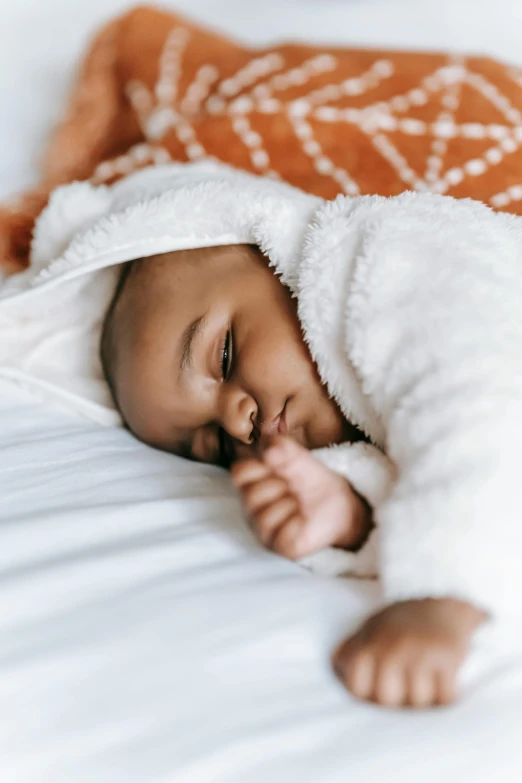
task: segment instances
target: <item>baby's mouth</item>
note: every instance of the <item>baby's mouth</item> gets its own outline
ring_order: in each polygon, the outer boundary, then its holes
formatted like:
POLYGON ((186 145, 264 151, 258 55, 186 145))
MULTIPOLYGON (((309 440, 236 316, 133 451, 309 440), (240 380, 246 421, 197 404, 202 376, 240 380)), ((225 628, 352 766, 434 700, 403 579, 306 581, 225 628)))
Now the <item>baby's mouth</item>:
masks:
POLYGON ((278 433, 281 435, 288 435, 288 427, 286 419, 286 412, 288 401, 287 399, 281 412, 278 419, 278 433))
POLYGON ((262 441, 270 438, 277 434, 284 435, 288 434, 288 428, 286 420, 286 409, 288 400, 286 400, 283 408, 277 416, 271 419, 262 422, 259 426, 259 434, 262 441))

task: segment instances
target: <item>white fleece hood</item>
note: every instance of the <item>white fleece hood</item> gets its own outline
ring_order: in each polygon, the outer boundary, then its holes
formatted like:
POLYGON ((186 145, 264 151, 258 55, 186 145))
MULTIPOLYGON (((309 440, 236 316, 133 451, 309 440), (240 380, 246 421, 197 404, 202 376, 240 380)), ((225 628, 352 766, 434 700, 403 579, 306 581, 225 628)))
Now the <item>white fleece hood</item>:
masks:
POLYGON ((286 284, 295 290, 295 271, 306 226, 321 201, 279 182, 258 179, 220 164, 202 163, 149 168, 110 187, 95 187, 87 183, 76 183, 57 189, 37 222, 28 271, 7 279, 0 287, 0 376, 17 382, 40 395, 106 425, 121 423, 102 377, 98 348, 103 317, 113 296, 121 262, 182 249, 248 243, 260 245, 286 284))

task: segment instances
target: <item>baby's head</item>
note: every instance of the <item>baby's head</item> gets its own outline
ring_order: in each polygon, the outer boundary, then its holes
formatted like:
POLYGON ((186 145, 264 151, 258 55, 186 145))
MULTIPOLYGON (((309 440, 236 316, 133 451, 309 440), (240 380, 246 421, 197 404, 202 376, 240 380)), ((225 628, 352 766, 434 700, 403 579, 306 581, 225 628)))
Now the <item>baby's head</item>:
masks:
POLYGON ((348 426, 322 384, 305 343, 297 317, 295 300, 269 267, 259 249, 244 245, 173 252, 132 262, 125 269, 106 321, 102 341, 102 356, 106 374, 118 406, 128 427, 142 440, 158 448, 198 460, 224 465, 253 453, 274 433, 288 433, 308 448, 320 448, 346 439, 348 426))

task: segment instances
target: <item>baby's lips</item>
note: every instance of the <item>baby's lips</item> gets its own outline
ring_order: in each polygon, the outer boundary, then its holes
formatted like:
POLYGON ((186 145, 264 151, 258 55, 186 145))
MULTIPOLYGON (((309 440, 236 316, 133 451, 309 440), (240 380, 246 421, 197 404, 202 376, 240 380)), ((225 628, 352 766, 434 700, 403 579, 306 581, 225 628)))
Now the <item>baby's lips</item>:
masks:
POLYGON ((279 433, 279 427, 281 419, 281 414, 272 419, 267 421, 262 422, 259 426, 260 440, 263 441, 271 438, 279 433))
POLYGON ((270 419, 261 422, 258 427, 261 440, 269 439, 277 435, 284 435, 287 433, 286 412, 287 402, 285 402, 284 406, 276 416, 270 419))

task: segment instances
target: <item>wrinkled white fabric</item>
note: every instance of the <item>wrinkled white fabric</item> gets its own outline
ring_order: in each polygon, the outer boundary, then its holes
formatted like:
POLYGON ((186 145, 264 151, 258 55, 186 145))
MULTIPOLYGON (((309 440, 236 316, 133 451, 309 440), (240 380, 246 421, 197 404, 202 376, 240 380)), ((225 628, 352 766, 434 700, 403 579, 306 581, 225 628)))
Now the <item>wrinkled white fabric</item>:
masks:
POLYGON ((384 780, 393 783, 519 783, 522 778, 521 716, 522 712, 522 630, 499 640, 491 634, 476 640, 459 678, 461 696, 454 708, 419 712, 388 710, 354 700, 333 675, 329 661, 333 649, 379 604, 376 582, 319 578, 259 547, 243 521, 237 496, 223 472, 213 466, 193 464, 142 445, 121 428, 107 428, 38 403, 27 394, 0 382, 0 780, 4 783, 380 783, 384 780))

